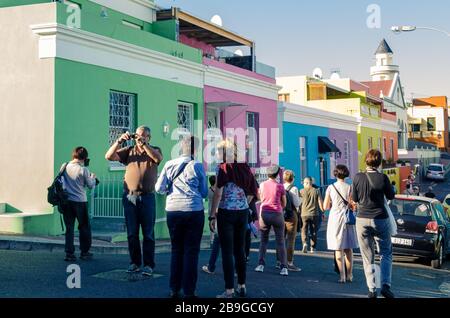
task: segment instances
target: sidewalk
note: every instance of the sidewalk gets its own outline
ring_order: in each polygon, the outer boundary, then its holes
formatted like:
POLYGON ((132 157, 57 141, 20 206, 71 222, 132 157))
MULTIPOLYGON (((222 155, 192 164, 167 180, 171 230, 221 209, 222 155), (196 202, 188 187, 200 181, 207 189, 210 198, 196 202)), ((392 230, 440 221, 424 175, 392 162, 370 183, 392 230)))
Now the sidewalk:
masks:
MULTIPOLYGON (((63 235, 54 237, 54 236, 43 237, 41 236, 32 236, 14 235, 0 234, 0 250, 34 251, 64 252, 65 239, 63 235)), ((103 233, 93 233, 92 245, 91 252, 98 254, 128 254, 128 243, 126 241, 115 242, 111 239, 111 235, 103 233)), ((156 240, 155 249, 156 253, 163 253, 170 252, 171 246, 170 240, 156 240)), ((202 249, 210 247, 209 236, 205 236, 202 241, 201 246, 202 249)), ((78 247, 79 243, 78 237, 75 237, 75 246, 78 247)))

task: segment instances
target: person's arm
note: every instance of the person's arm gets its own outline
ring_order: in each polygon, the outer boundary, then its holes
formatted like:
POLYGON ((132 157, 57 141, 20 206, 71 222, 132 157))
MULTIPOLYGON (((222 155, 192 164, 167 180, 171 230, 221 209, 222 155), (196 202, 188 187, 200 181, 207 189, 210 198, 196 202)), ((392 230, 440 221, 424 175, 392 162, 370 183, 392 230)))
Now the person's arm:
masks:
POLYGON ((357 185, 356 180, 354 180, 351 187, 351 198, 354 203, 358 203, 359 201, 358 193, 357 189, 357 185))
POLYGON ((388 177, 387 176, 383 174, 384 182, 384 193, 387 199, 390 200, 394 199, 395 198, 395 194, 392 186, 390 182, 388 177))
POLYGON ((325 212, 323 201, 321 196, 319 194, 319 198, 318 203, 319 201, 319 207, 321 212, 325 212))
POLYGON ((160 194, 163 195, 167 193, 167 186, 169 181, 167 175, 167 165, 165 165, 162 170, 155 185, 155 191, 160 194))
POLYGON ((160 149, 156 147, 153 147, 145 143, 144 145, 143 143, 143 148, 147 154, 156 164, 160 164, 163 160, 163 158, 162 153, 160 149))
POLYGON ((121 147, 123 143, 124 142, 131 139, 131 137, 129 133, 128 132, 124 134, 109 148, 109 149, 105 155, 105 159, 109 161, 121 161, 121 157, 120 157, 117 152, 121 147))
POLYGON ((287 202, 286 194, 283 194, 281 197, 281 206, 284 210, 286 208, 287 202))
POLYGON ((204 166, 200 163, 196 163, 194 167, 197 175, 199 179, 199 191, 203 199, 208 197, 208 187, 206 174, 204 168, 204 166))
POLYGON ((297 210, 299 210, 298 209, 300 205, 300 201, 298 189, 296 187, 292 187, 292 189, 290 191, 291 196, 293 203, 297 210))
POLYGON ((93 189, 96 184, 96 176, 95 174, 91 174, 87 168, 84 168, 83 174, 85 186, 89 188, 89 189, 93 189))
POLYGON ((326 192, 325 199, 323 205, 324 209, 327 210, 331 209, 331 199, 330 194, 328 188, 326 192))
POLYGON ((222 197, 223 191, 223 187, 219 188, 218 189, 217 184, 216 184, 213 189, 214 193, 212 204, 210 222, 209 226, 211 231, 211 232, 215 232, 218 207, 222 197))

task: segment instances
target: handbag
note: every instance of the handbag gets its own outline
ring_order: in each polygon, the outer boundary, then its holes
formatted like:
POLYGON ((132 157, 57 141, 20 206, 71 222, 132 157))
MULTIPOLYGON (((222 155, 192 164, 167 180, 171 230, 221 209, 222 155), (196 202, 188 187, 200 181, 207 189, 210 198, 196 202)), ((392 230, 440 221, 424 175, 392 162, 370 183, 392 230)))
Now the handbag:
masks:
POLYGON ((354 212, 348 207, 349 203, 341 194, 337 189, 333 183, 332 185, 333 187, 336 191, 340 197, 343 201, 347 208, 345 212, 345 220, 346 220, 345 224, 348 225, 355 225, 356 223, 356 218, 354 212))
MULTIPOLYGON (((397 224, 394 216, 393 215, 392 211, 385 196, 384 197, 384 207, 387 212, 389 221, 389 232, 391 236, 394 236, 398 234, 397 224)), ((369 177, 369 175, 370 174, 366 173, 367 178, 369 183, 372 188, 374 188, 372 181, 369 177)))

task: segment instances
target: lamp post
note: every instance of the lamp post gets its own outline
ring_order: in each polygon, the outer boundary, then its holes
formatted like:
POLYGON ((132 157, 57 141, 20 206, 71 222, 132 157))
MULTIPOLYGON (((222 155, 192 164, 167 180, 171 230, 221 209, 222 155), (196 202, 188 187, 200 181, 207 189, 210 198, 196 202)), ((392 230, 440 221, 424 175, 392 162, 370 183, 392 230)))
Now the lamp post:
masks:
POLYGON ((423 30, 436 31, 444 34, 449 37, 450 37, 450 32, 449 32, 439 29, 431 27, 427 27, 407 26, 392 26, 391 29, 394 33, 398 34, 404 32, 410 32, 418 30, 423 30))

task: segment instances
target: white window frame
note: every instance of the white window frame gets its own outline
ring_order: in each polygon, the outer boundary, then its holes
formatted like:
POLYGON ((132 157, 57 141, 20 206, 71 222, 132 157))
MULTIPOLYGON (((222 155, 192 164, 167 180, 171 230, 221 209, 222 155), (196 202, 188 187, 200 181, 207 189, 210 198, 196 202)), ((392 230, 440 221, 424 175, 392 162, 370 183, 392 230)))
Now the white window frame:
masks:
POLYGON ((194 104, 185 102, 178 102, 177 105, 177 128, 180 135, 187 134, 194 134, 194 104), (179 117, 180 107, 185 107, 189 109, 190 111, 189 117, 190 127, 180 127, 179 124, 178 119, 179 117))
POLYGON ((345 164, 351 173, 352 169, 352 165, 351 150, 351 141, 349 140, 345 140, 344 143, 344 160, 345 164))
POLYGON ((249 143, 248 156, 248 164, 253 167, 254 167, 258 166, 259 162, 258 157, 258 142, 259 134, 257 130, 259 125, 259 113, 255 112, 246 112, 246 128, 248 132, 249 143), (252 136, 257 140, 250 140, 250 132, 249 128, 254 128, 256 131, 256 136, 252 136), (249 121, 249 117, 250 115, 254 116, 253 121, 255 127, 251 127, 248 125, 249 121))
POLYGON ((389 144, 390 150, 390 154, 391 158, 390 159, 394 160, 395 158, 394 153, 394 149, 395 145, 394 140, 393 138, 390 138, 390 146, 389 144))
MULTIPOLYGON (((111 89, 109 92, 109 115, 108 117, 110 122, 109 125, 109 143, 111 144, 120 137, 118 134, 112 138, 111 135, 111 129, 113 128, 118 129, 122 129, 122 133, 127 132, 125 131, 134 132, 136 128, 135 125, 135 120, 137 109, 137 95, 135 94, 111 89), (129 110, 128 120, 129 124, 127 128, 125 125, 119 126, 111 126, 111 116, 113 116, 111 113, 111 106, 121 107, 127 106, 123 103, 120 103, 120 99, 121 95, 124 97, 129 96, 131 100, 128 106, 129 110), (111 105, 112 101, 112 94, 116 94, 118 98, 119 102, 111 105)), ((124 170, 125 166, 118 162, 110 162, 109 167, 111 171, 124 170)), ((116 117, 127 117, 124 115, 120 115, 120 114, 116 117)))
MULTIPOLYGON (((334 173, 334 171, 337 165, 337 154, 335 153, 331 153, 330 156, 330 169, 329 173, 330 175, 330 179, 334 179, 335 178, 334 173)), ((331 140, 334 145, 338 144, 336 143, 338 142, 334 139, 332 140, 331 140)))
POLYGON ((303 180, 308 175, 307 158, 307 137, 305 136, 300 136, 299 139, 299 147, 300 175, 300 179, 303 180))

